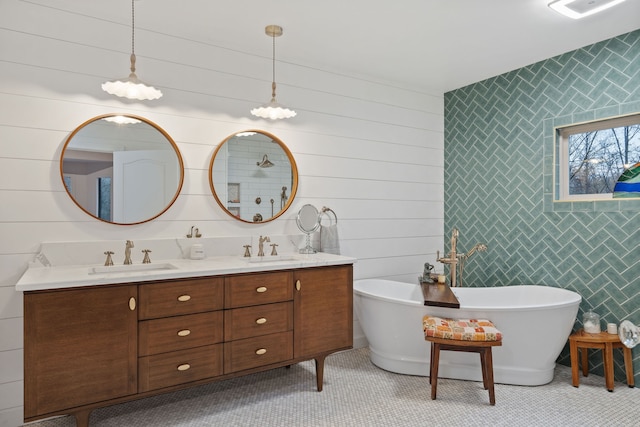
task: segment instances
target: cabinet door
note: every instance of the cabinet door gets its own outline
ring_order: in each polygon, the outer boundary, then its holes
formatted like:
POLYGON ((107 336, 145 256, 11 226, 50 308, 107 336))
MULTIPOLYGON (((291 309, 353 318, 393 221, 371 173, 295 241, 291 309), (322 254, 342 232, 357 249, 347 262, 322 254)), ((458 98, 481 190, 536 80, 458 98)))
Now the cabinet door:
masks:
POLYGON ((135 303, 137 296, 137 285, 123 285, 67 290, 26 293, 24 299, 25 418, 54 412, 136 393, 137 389, 137 314, 135 303))
POLYGON ((312 357, 319 354, 350 348, 353 344, 353 273, 352 265, 310 268, 295 271, 294 280, 295 287, 294 296, 294 357, 312 357))

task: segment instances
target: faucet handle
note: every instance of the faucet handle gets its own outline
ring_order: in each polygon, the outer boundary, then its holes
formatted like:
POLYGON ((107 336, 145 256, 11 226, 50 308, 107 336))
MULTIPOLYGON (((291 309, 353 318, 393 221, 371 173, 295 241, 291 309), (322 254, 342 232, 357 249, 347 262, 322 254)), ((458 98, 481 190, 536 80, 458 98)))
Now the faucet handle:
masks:
POLYGON ((253 246, 249 245, 244 245, 243 247, 245 248, 244 257, 251 257, 251 255, 250 248, 253 246))
POLYGON ((148 249, 145 249, 141 251, 145 254, 144 255, 142 263, 144 264, 148 264, 151 263, 150 256, 149 258, 149 253, 152 252, 152 251, 148 249))
POLYGON ((274 243, 274 244, 269 245, 272 247, 271 256, 277 256, 278 254, 276 248, 279 245, 274 243))
POLYGON ((113 266, 112 254, 113 256, 114 252, 112 251, 105 251, 104 254, 107 255, 104 265, 105 266, 113 266))

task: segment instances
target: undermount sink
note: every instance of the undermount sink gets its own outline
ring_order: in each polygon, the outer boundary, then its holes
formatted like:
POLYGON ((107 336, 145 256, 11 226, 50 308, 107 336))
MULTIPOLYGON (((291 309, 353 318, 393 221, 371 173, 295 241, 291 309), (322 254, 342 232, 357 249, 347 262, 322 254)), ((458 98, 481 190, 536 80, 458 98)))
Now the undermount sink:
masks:
POLYGON ((275 255, 277 256, 272 256, 252 257, 248 259, 249 263, 269 262, 286 261, 293 260, 295 259, 293 255, 275 255))
POLYGON ((148 272, 177 269, 177 267, 170 263, 151 263, 149 264, 135 264, 125 265, 103 266, 93 267, 89 268, 89 274, 111 274, 135 272, 148 272))

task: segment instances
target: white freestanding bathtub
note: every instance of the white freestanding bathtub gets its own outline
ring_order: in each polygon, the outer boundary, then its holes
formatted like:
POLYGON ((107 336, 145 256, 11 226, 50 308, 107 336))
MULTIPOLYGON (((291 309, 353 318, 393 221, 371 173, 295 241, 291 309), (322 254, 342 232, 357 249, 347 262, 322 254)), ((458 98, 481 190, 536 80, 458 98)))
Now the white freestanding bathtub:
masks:
MULTIPOLYGON (((461 304, 459 309, 425 306, 420 285, 377 279, 363 279, 354 282, 354 301, 355 311, 369 344, 371 361, 380 368, 402 374, 428 376, 430 352, 429 343, 425 341, 422 326, 422 318, 425 314, 453 318, 485 318, 491 320, 503 334, 502 346, 493 348, 494 379, 496 383, 523 385, 543 385, 553 380, 555 362, 567 341, 575 321, 581 298, 577 293, 565 289, 535 285, 524 285, 482 288, 451 288, 461 304)), ((481 381, 480 357, 474 353, 443 351, 440 357, 439 377, 481 381)))

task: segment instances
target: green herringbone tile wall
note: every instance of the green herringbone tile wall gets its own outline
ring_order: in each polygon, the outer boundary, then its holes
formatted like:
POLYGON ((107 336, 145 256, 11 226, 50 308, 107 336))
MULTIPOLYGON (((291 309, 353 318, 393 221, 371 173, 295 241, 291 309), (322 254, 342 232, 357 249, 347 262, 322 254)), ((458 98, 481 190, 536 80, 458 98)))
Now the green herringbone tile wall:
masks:
MULTIPOLYGON (((591 308, 606 321, 618 323, 627 318, 640 325, 640 212, 636 205, 621 204, 619 209, 590 209, 583 211, 554 212, 544 209, 544 121, 563 117, 603 117, 603 112, 640 111, 640 29, 627 34, 555 57, 445 94, 445 242, 453 226, 460 229, 459 250, 463 252, 477 242, 488 243, 488 251, 474 255, 465 266, 465 286, 499 286, 515 284, 540 284, 571 289, 583 297, 576 328, 580 326, 583 312, 591 308)), ((592 352, 591 362, 594 372, 602 374, 602 357, 592 352)), ((624 381, 624 374, 621 355, 616 353, 616 379, 624 381)), ((640 377, 640 348, 635 348, 634 366, 637 384, 640 377)), ((567 347, 560 356, 560 363, 569 364, 567 347)))

